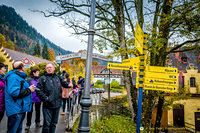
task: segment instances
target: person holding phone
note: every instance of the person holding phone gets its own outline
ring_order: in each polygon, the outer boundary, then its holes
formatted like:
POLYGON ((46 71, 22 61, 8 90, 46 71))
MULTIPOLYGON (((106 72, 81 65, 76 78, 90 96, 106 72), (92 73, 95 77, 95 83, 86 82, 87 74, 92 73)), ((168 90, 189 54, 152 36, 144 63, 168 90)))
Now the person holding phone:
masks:
POLYGON ((26 112, 30 112, 31 111, 32 103, 32 92, 36 91, 35 90, 35 85, 31 85, 31 87, 26 80, 27 76, 27 75, 25 72, 24 74, 25 66, 22 61, 18 61, 13 63, 13 70, 11 70, 5 75, 4 80, 6 81, 5 86, 5 103, 6 115, 8 116, 7 127, 7 133, 20 133, 22 132, 22 128, 23 122, 26 112))

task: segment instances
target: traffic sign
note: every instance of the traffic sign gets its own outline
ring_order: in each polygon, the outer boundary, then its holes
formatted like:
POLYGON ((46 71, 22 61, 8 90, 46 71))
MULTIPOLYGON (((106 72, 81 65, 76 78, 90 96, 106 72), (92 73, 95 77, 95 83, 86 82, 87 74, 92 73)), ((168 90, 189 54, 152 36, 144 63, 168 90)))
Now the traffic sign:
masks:
POLYGON ((107 66, 107 68, 112 69, 116 69, 129 70, 133 70, 133 67, 127 64, 111 63, 108 63, 107 66))
POLYGON ((25 60, 24 58, 24 63, 27 64, 29 64, 29 60, 26 58, 25 60))
POLYGON ((177 74, 163 73, 151 72, 145 71, 145 75, 144 78, 152 78, 163 79, 176 80, 177 80, 177 74))
POLYGON ((172 92, 176 92, 177 90, 177 86, 172 86, 162 85, 152 84, 148 84, 144 83, 144 89, 151 90, 156 90, 165 91, 166 92, 167 91, 172 92))
POLYGON ((145 78, 144 81, 145 84, 150 84, 163 85, 177 86, 177 79, 176 81, 172 80, 163 79, 153 78, 145 78))
POLYGON ((138 50, 140 53, 141 54, 143 54, 143 41, 144 33, 139 24, 136 22, 135 36, 135 46, 138 50))
POLYGON ((163 73, 176 74, 178 73, 178 69, 177 68, 167 67, 152 66, 146 66, 146 67, 145 71, 150 72, 156 72, 163 73))

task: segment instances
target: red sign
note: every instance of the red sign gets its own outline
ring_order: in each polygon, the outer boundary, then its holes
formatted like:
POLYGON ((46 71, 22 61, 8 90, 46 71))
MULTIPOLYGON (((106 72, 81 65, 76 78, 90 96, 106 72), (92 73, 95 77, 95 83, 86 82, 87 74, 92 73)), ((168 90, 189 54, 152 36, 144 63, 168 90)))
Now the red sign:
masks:
POLYGON ((27 64, 29 64, 29 60, 26 58, 25 60, 24 58, 24 63, 27 64))

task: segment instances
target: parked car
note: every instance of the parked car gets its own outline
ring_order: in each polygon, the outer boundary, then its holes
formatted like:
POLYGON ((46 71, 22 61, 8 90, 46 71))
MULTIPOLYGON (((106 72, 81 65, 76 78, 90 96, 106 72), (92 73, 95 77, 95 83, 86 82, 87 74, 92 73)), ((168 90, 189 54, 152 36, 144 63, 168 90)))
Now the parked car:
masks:
POLYGON ((90 88, 90 93, 93 94, 100 93, 104 93, 105 91, 105 89, 103 88, 90 88))

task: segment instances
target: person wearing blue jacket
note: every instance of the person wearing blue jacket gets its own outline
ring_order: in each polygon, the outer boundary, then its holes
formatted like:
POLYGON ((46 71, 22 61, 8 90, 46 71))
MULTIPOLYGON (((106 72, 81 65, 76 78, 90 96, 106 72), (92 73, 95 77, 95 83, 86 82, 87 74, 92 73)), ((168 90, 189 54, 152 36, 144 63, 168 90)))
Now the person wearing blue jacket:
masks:
POLYGON ((24 73, 25 68, 24 64, 20 61, 18 61, 13 63, 13 70, 11 70, 5 75, 4 80, 6 81, 5 88, 5 102, 6 114, 8 117, 7 129, 7 133, 20 133, 22 132, 22 128, 23 122, 25 115, 26 112, 30 112, 31 111, 32 103, 32 92, 36 91, 35 90, 35 86, 34 85, 30 86, 29 85, 27 81, 26 82, 27 75, 28 74, 24 73))

